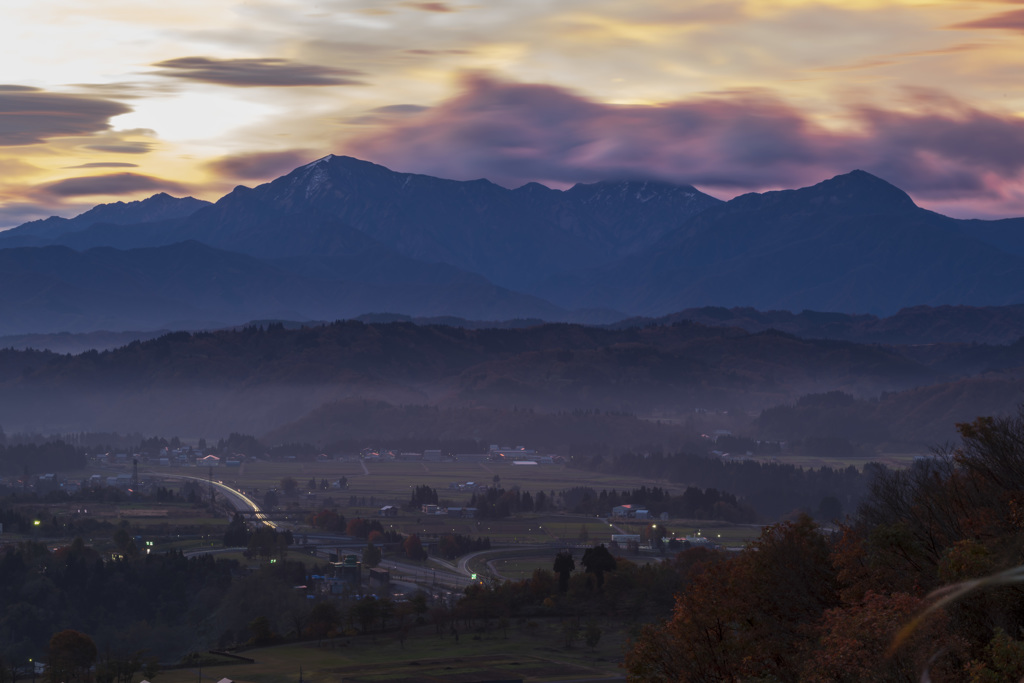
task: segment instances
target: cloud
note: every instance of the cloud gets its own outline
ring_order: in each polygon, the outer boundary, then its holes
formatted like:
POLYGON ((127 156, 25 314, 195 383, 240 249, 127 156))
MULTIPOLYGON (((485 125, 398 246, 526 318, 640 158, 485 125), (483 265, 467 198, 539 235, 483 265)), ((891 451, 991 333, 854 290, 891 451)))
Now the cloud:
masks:
POLYGON ((283 59, 266 58, 252 59, 217 59, 197 56, 165 60, 152 65, 161 69, 158 73, 165 76, 202 82, 241 87, 253 87, 270 86, 279 87, 312 86, 362 85, 365 83, 354 77, 363 75, 361 71, 318 65, 305 64, 283 59))
POLYGON ((445 2, 411 2, 405 4, 408 6, 423 11, 439 13, 449 13, 457 11, 445 2))
POLYGON ((1024 31, 1024 10, 1014 10, 996 15, 973 21, 956 24, 952 28, 965 29, 1003 29, 1019 31, 1024 31))
POLYGON ((234 155, 220 158, 210 162, 207 166, 218 175, 225 176, 236 179, 252 180, 269 179, 275 178, 292 170, 318 156, 315 152, 308 150, 291 150, 287 151, 254 153, 234 155))
POLYGON ((102 175, 70 178, 54 182, 37 189, 37 194, 58 198, 97 195, 115 195, 135 193, 145 191, 166 191, 180 194, 188 192, 184 186, 176 182, 152 176, 128 172, 102 175))
POLYGON ((0 146, 26 145, 39 143, 54 137, 89 134, 110 129, 109 118, 129 112, 130 108, 119 102, 94 97, 55 93, 17 85, 0 86, 0 146))
POLYGON ((411 104, 396 104, 377 107, 371 110, 372 111, 377 113, 392 114, 416 114, 428 110, 429 107, 411 104))
POLYGON ((112 153, 125 154, 145 154, 151 151, 153 143, 142 141, 125 141, 117 144, 101 144, 85 145, 84 148, 89 150, 112 153))
POLYGON ((138 164, 123 162, 91 162, 73 166, 62 167, 68 169, 97 168, 137 168, 138 164))
POLYGON ((432 56, 433 55, 468 55, 473 53, 473 50, 463 49, 408 49, 403 52, 407 54, 432 56))
POLYGON ((350 125, 375 126, 387 123, 397 118, 413 116, 430 109, 428 107, 410 104, 397 104, 377 107, 372 109, 367 113, 344 119, 344 123, 350 125))
POLYGON ((845 112, 848 125, 841 130, 823 127, 804 112, 765 92, 739 91, 656 105, 613 105, 594 101, 560 87, 509 82, 479 74, 466 77, 460 94, 414 117, 401 118, 348 142, 344 151, 394 168, 462 179, 485 177, 512 188, 533 180, 562 187, 580 181, 623 178, 658 178, 731 192, 800 186, 857 168, 875 173, 915 195, 940 199, 997 197, 1024 173, 1024 120, 1009 113, 985 112, 935 92, 909 90, 900 108, 852 107, 845 112))

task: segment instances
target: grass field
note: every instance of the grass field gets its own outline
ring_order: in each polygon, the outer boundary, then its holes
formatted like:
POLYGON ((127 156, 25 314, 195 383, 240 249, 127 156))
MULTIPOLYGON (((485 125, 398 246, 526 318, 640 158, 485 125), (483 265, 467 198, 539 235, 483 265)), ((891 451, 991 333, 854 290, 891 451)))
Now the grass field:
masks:
MULTIPOLYGON (((489 631, 460 634, 458 642, 448 633, 442 639, 427 625, 416 627, 403 645, 394 634, 348 637, 258 649, 238 653, 256 661, 250 664, 210 656, 202 671, 202 681, 217 681, 226 676, 237 683, 292 683, 301 680, 307 683, 343 681, 347 683, 396 682, 443 682, 457 683, 469 681, 521 679, 527 682, 567 680, 596 680, 621 677, 623 672, 619 667, 627 634, 620 628, 600 623, 604 631, 596 648, 590 649, 579 638, 570 649, 565 648, 562 621, 557 619, 519 620, 502 630, 493 620, 489 631)), ((191 683, 200 680, 198 666, 161 671, 157 679, 162 683, 191 683)))
MULTIPOLYGON (((239 468, 213 470, 213 477, 240 488, 265 490, 279 487, 283 478, 292 477, 298 483, 300 491, 305 492, 311 478, 319 483, 323 479, 333 482, 344 476, 349 484, 346 491, 317 492, 318 497, 348 498, 354 495, 360 498, 373 496, 375 508, 386 504, 401 505, 409 501, 413 487, 426 485, 437 490, 440 498, 452 500, 453 505, 467 505, 472 492, 448 488, 452 484, 494 485, 494 476, 499 476, 500 486, 507 489, 517 486, 526 491, 555 491, 574 486, 589 486, 599 490, 636 488, 642 485, 659 485, 678 495, 685 488, 644 478, 602 474, 567 468, 563 465, 542 465, 534 467, 518 467, 505 463, 411 462, 393 461, 368 462, 331 460, 311 462, 280 462, 258 461, 245 463, 239 468)), ((201 468, 166 468, 148 467, 145 473, 160 474, 189 475, 204 478, 209 474, 201 468)))

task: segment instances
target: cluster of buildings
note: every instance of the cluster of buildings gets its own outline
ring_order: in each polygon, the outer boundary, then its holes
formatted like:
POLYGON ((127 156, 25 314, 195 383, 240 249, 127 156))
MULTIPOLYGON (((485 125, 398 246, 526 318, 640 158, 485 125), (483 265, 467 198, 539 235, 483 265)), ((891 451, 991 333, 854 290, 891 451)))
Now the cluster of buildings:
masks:
MULTIPOLYGON (((476 518, 478 514, 478 509, 474 507, 444 507, 434 504, 423 504, 421 507, 421 513, 425 515, 438 516, 445 516, 459 518, 476 518)), ((379 508, 378 513, 380 517, 396 517, 399 513, 399 507, 391 505, 387 505, 379 508)))
POLYGON ((378 450, 367 448, 361 451, 360 458, 367 461, 411 461, 434 462, 506 462, 514 464, 555 464, 563 462, 563 457, 552 454, 543 455, 535 450, 520 446, 512 447, 495 445, 490 446, 488 451, 480 453, 462 453, 451 455, 444 454, 438 449, 425 450, 421 453, 415 452, 404 452, 393 450, 378 450))
POLYGON ((233 454, 223 457, 210 454, 205 454, 203 449, 187 446, 183 446, 176 448, 165 447, 155 454, 143 453, 135 453, 130 455, 126 453, 104 453, 91 455, 90 459, 93 464, 101 466, 126 466, 136 462, 149 466, 174 467, 217 467, 221 466, 236 467, 246 460, 246 456, 242 454, 233 454))

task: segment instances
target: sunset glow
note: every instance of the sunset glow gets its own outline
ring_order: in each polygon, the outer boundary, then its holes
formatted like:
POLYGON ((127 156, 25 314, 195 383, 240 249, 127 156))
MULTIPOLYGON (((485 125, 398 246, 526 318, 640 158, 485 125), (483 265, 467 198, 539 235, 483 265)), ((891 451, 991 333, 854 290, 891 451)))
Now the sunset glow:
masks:
POLYGON ((53 214, 69 216, 99 202, 138 199, 160 190, 214 200, 238 184, 259 184, 326 153, 349 154, 397 169, 460 179, 485 177, 511 188, 532 180, 557 186, 614 177, 654 177, 689 183, 724 199, 743 192, 810 184, 854 168, 870 171, 903 188, 922 206, 959 216, 1024 216, 1024 92, 1019 85, 1024 59, 1024 11, 1018 3, 990 1, 772 0, 588 2, 376 2, 352 0, 179 0, 153 5, 114 0, 6 2, 0 35, 9 55, 0 84, 0 228, 53 214))

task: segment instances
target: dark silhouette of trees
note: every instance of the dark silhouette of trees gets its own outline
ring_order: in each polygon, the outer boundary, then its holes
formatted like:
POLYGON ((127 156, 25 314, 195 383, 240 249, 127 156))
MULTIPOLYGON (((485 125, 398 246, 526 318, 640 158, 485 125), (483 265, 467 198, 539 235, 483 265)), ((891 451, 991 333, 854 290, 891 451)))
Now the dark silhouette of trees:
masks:
POLYGON ((558 587, 560 592, 565 593, 568 589, 571 572, 575 570, 576 565, 571 552, 564 550, 556 554, 554 561, 553 570, 558 576, 558 587))
POLYGON ((292 476, 284 476, 280 482, 280 490, 286 495, 290 496, 296 494, 298 487, 298 483, 292 476))
POLYGON ((379 565, 382 558, 382 553, 380 548, 376 546, 372 542, 367 544, 367 545, 363 552, 362 559, 363 565, 369 568, 377 567, 379 565))
POLYGON ((248 547, 250 533, 247 524, 243 515, 239 513, 235 513, 224 534, 223 543, 225 547, 248 547))
POLYGON ((429 504, 438 504, 438 495, 436 490, 426 485, 415 487, 411 495, 411 499, 408 505, 408 509, 420 509, 422 505, 429 504))
POLYGON ((441 556, 447 559, 453 559, 459 556, 472 552, 491 549, 491 543, 489 538, 476 538, 475 540, 466 535, 458 534, 444 534, 439 538, 438 545, 438 551, 441 556))
POLYGON ((615 570, 617 565, 615 557, 609 551, 604 544, 600 544, 584 551, 581 561, 586 573, 595 575, 598 590, 602 590, 604 583, 604 574, 615 570))

